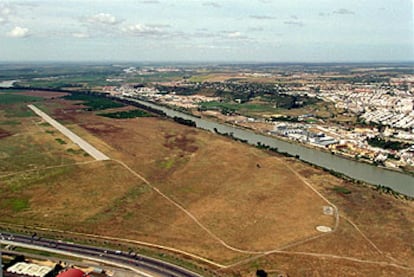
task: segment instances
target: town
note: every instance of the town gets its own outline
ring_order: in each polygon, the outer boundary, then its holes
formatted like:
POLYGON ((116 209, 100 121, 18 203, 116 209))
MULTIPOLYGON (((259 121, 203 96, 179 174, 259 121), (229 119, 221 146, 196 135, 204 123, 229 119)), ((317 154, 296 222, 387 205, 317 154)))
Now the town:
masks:
POLYGON ((240 69, 237 74, 228 75, 224 73, 205 77, 190 77, 194 72, 178 68, 146 69, 127 68, 123 71, 128 75, 134 74, 145 75, 168 71, 182 72, 183 78, 173 81, 141 83, 125 83, 119 86, 104 86, 103 91, 112 95, 142 99, 191 113, 198 116, 204 116, 269 135, 315 147, 341 156, 374 164, 392 169, 413 172, 414 164, 414 75, 402 70, 401 74, 397 69, 369 68, 362 72, 351 69, 347 71, 312 72, 295 70, 283 73, 276 69, 267 69, 256 72, 251 69, 240 69), (330 107, 325 116, 321 111, 322 106, 330 107), (394 72, 389 79, 383 76, 390 71, 394 72))

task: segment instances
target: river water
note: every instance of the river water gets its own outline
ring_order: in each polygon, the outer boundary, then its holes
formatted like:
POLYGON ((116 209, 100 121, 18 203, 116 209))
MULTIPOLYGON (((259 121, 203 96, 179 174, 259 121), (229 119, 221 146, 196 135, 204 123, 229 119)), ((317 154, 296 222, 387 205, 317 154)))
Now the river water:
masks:
POLYGON ((14 83, 18 80, 8 80, 6 81, 0 81, 0 88, 12 88, 14 83))
POLYGON ((403 194, 414 197, 414 176, 409 175, 381 168, 368 164, 350 160, 328 153, 296 144, 291 143, 275 138, 257 134, 252 131, 243 129, 195 117, 166 107, 135 99, 127 98, 124 99, 135 101, 143 105, 164 111, 170 117, 178 116, 185 119, 189 119, 195 122, 198 128, 212 131, 216 130, 221 133, 232 133, 234 137, 244 140, 247 140, 249 144, 255 145, 259 142, 265 145, 272 147, 277 148, 279 152, 285 152, 291 155, 300 157, 300 159, 315 165, 344 174, 354 179, 377 185, 383 185, 403 194))

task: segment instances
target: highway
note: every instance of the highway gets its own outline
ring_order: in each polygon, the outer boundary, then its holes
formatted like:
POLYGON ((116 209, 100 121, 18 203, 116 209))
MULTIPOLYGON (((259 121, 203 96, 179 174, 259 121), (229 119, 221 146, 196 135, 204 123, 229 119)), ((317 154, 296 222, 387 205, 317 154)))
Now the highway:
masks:
POLYGON ((203 276, 176 265, 135 253, 130 253, 118 250, 107 249, 98 247, 76 244, 59 240, 54 240, 33 236, 29 236, 4 232, 0 232, 0 244, 17 246, 40 250, 61 254, 69 253, 70 256, 78 257, 88 259, 106 264, 109 264, 129 269, 141 276, 148 277, 154 276, 171 277, 199 277, 203 276))
POLYGON ((35 113, 63 134, 80 147, 91 156, 97 160, 109 160, 109 157, 104 154, 80 137, 74 133, 42 111, 33 105, 28 105, 29 108, 35 113))

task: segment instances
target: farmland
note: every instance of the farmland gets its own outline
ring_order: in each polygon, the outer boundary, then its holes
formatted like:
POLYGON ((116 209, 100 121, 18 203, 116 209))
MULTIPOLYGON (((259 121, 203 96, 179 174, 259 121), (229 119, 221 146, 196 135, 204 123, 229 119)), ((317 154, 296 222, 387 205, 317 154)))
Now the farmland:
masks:
POLYGON ((413 246, 414 203, 381 193, 363 185, 343 180, 296 160, 258 149, 233 140, 157 117, 113 118, 98 116, 104 112, 117 113, 126 109, 113 105, 87 110, 88 99, 48 98, 38 93, 37 105, 111 158, 104 162, 95 162, 74 144, 32 113, 22 118, 13 113, 13 109, 25 112, 26 99, 2 106, 0 121, 0 155, 2 162, 0 177, 0 195, 4 200, 0 205, 1 223, 19 224, 141 241, 174 248, 202 256, 227 267, 217 272, 223 275, 250 275, 260 268, 273 273, 286 273, 291 276, 330 275, 336 270, 344 275, 365 272, 376 275, 411 275, 414 262, 413 246), (339 226, 334 215, 323 214, 323 207, 333 204, 339 208, 339 226), (336 231, 324 234, 318 232, 315 227, 320 225, 331 227, 336 231), (390 266, 391 262, 402 267, 390 266))

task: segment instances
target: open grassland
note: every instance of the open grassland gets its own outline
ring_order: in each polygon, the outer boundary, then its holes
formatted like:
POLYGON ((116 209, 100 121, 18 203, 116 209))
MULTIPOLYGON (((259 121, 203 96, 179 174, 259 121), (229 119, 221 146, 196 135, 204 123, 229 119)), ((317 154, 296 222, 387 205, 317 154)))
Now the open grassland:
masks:
POLYGON ((36 117, 28 117, 17 119, 13 117, 6 117, 0 112, 0 122, 7 123, 1 126, 0 132, 2 134, 0 141, 0 176, 11 174, 22 171, 33 170, 46 167, 88 160, 90 159, 80 148, 40 119, 36 117), (9 122, 13 122, 13 124, 6 124, 9 122))
POLYGON ((323 256, 317 256, 302 254, 280 253, 274 253, 255 259, 244 264, 225 269, 219 272, 226 276, 249 276, 253 277, 258 269, 265 269, 269 276, 275 277, 282 276, 333 276, 337 277, 348 276, 393 276, 397 277, 404 276, 413 276, 412 271, 408 271, 404 269, 378 263, 373 264, 361 262, 360 263, 350 260, 338 258, 331 258, 323 256))
POLYGON ((13 174, 20 171, 31 170, 73 162, 90 160, 81 149, 66 138, 49 125, 35 115, 27 108, 27 104, 34 101, 40 105, 43 101, 43 97, 25 96, 20 94, 14 93, 13 102, 8 105, 1 103, 0 118, 0 177, 9 174, 13 174))
POLYGON ((1 122, 10 122, 0 125, 3 143, 20 145, 25 137, 39 147, 30 151, 50 157, 46 165, 59 165, 71 161, 69 166, 36 169, 43 160, 35 160, 29 163, 14 161, 15 155, 4 150, 4 157, 9 158, 10 168, 1 169, 0 196, 5 200, 0 203, 0 217, 2 222, 23 224, 141 241, 183 250, 212 260, 226 266, 219 274, 253 276, 256 269, 262 268, 274 275, 285 272, 291 276, 345 276, 350 275, 371 276, 413 276, 414 258, 414 223, 413 202, 394 198, 366 187, 345 181, 294 159, 283 157, 204 131, 177 124, 172 121, 153 117, 118 119, 102 117, 91 111, 86 111, 72 101, 50 98, 39 105, 53 117, 113 159, 105 162, 95 162, 81 153, 66 139, 36 117, 26 117, 15 126, 16 117, 6 117, 7 111, 2 113, 1 122), (335 228, 335 216, 323 214, 323 206, 332 206, 313 190, 310 184, 340 209, 339 227, 334 232, 323 235, 314 228, 320 224, 335 228), (16 174, 24 168, 37 170, 16 174))
POLYGON ((7 206, 2 209, 2 218, 12 219, 18 223, 28 223, 38 222, 42 225, 52 227, 58 227, 62 229, 76 230, 81 227, 82 223, 96 214, 112 207, 117 198, 123 195, 130 190, 132 186, 141 186, 137 181, 128 174, 126 174, 119 166, 108 163, 99 163, 93 162, 88 164, 72 165, 62 167, 42 169, 34 172, 29 172, 24 175, 24 180, 20 180, 21 186, 17 192, 9 185, 15 182, 14 177, 5 177, 1 179, 5 193, 11 198, 18 197, 24 197, 27 201, 30 208, 20 211, 20 213, 9 214, 7 206), (111 182, 112 186, 103 187, 100 185, 106 182, 111 182))
MULTIPOLYGON (((215 235, 230 245, 251 252, 269 250, 297 240, 319 235, 315 229, 317 225, 334 226, 334 217, 323 215, 322 207, 327 204, 290 172, 283 169, 283 163, 277 159, 261 152, 257 149, 205 132, 179 125, 169 121, 154 118, 120 119, 115 120, 97 117, 93 115, 82 114, 81 118, 75 119, 75 124, 66 125, 113 158, 123 161, 146 178, 154 185, 193 214, 215 235), (298 197, 293 201, 279 196, 285 193, 292 193, 298 197), (304 217, 302 207, 308 207, 307 213, 312 215, 304 217), (291 233, 293 227, 296 231, 291 233)), ((127 210, 127 218, 137 223, 137 214, 124 207, 117 212, 127 210)), ((149 240, 139 235, 143 228, 152 224, 142 224, 137 225, 135 238, 149 240)), ((98 217, 99 225, 106 226, 108 217, 98 217)), ((211 252, 209 257, 218 257, 221 250, 211 252)), ((124 232, 122 228, 109 235, 118 236, 124 232)), ((199 247, 198 252, 204 253, 204 247, 199 247)), ((159 207, 151 207, 151 211, 158 211, 159 207)), ((56 116, 63 113, 59 110, 55 110, 56 116)), ((174 247, 180 247, 175 240, 174 247)), ((69 118, 73 114, 65 113, 69 118)), ((175 218, 170 214, 167 218, 175 218)))
MULTIPOLYGON (((336 204, 341 211, 342 221, 348 223, 348 219, 355 223, 364 234, 387 255, 398 260, 406 261, 407 264, 414 265, 414 212, 414 202, 400 199, 390 195, 382 193, 370 188, 345 181, 325 173, 318 169, 303 166, 301 163, 291 160, 292 166, 298 170, 303 176, 311 182, 332 201, 336 204), (346 193, 333 189, 339 185, 347 189, 350 192, 346 193)), ((342 246, 349 248, 349 244, 342 246)), ((318 245, 317 249, 322 249, 318 245)))
MULTIPOLYGON (((143 118, 127 120, 119 120, 115 123, 109 119, 95 120, 95 116, 90 116, 78 125, 96 137, 101 138, 111 149, 113 157, 123 160, 131 167, 145 176, 154 185, 193 214, 210 230, 221 239, 230 245, 240 249, 258 251, 284 248, 291 242, 296 242, 315 235, 315 224, 333 226, 333 217, 321 214, 322 205, 327 205, 311 191, 303 183, 286 165, 287 164, 309 182, 313 184, 333 202, 338 204, 341 215, 339 228, 336 232, 297 246, 287 247, 290 251, 319 253, 379 261, 390 261, 386 253, 403 263, 412 264, 413 225, 414 219, 412 215, 413 207, 412 203, 381 194, 368 188, 349 183, 320 170, 299 162, 285 158, 275 157, 248 146, 201 131, 154 118, 143 118), (380 232, 370 224, 369 219, 385 224, 380 232), (343 194, 334 188, 338 186, 347 187, 352 194, 343 194), (355 203, 341 203, 346 197, 355 198, 355 203), (390 205, 394 206, 395 212, 386 215, 390 205), (361 210, 349 213, 355 206, 359 206, 361 210), (360 221, 362 217, 369 221, 360 221)), ((240 257, 240 253, 233 258, 223 255, 218 259, 216 250, 223 251, 221 246, 208 251, 182 244, 182 248, 225 263, 240 257)), ((371 272, 394 272, 394 267, 380 267, 371 272)), ((375 269, 374 267, 356 263, 355 267, 363 267, 362 272, 375 269)), ((345 266, 349 261, 339 260, 336 264, 345 266)), ((295 272, 292 264, 286 271, 295 272)), ((180 247, 180 243, 175 242, 174 247, 180 247)), ((258 261, 257 266, 263 265, 258 261)))
POLYGON ((292 242, 318 234, 314 227, 318 225, 334 226, 334 217, 323 215, 322 208, 326 203, 315 194, 300 180, 284 167, 283 162, 275 158, 264 155, 256 149, 221 139, 216 140, 210 134, 197 140, 200 145, 199 150, 195 152, 167 178, 168 186, 160 184, 164 191, 190 210, 215 233, 231 245, 243 249, 258 251, 271 250, 292 242), (289 194, 293 197, 282 197, 289 194))

